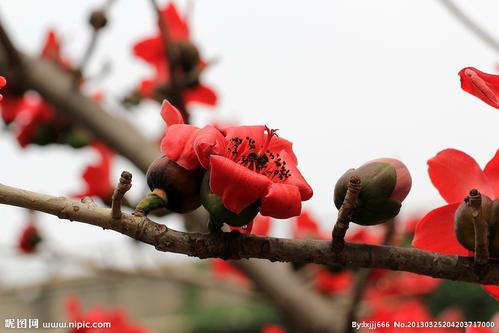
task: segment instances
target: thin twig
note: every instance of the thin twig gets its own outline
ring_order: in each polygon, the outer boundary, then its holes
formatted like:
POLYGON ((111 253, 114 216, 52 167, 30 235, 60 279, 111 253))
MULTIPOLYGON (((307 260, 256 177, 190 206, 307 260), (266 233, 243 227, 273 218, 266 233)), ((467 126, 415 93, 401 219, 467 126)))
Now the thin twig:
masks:
POLYGON ((489 260, 489 242, 488 225, 484 218, 482 210, 482 199, 481 195, 478 190, 472 189, 469 194, 469 199, 468 203, 473 209, 472 214, 474 227, 475 237, 475 263, 479 266, 483 266, 487 264, 489 260))
POLYGON ((356 176, 352 176, 349 181, 347 191, 343 202, 339 210, 337 220, 333 229, 332 234, 332 247, 334 252, 341 252, 345 244, 344 239, 347 229, 348 231, 349 224, 357 204, 358 197, 361 187, 361 182, 360 178, 356 176))
POLYGON ((479 38, 489 46, 495 50, 493 51, 499 52, 499 42, 491 35, 468 16, 458 7, 450 0, 439 0, 442 5, 452 14, 465 26, 479 38))
POLYGON ((93 11, 91 15, 96 17, 99 16, 98 19, 104 23, 100 25, 96 25, 92 24, 92 20, 91 18, 92 30, 92 34, 79 66, 75 72, 75 75, 73 83, 75 87, 76 87, 84 73, 85 69, 94 53, 102 28, 106 25, 107 17, 107 12, 115 2, 117 0, 109 0, 102 6, 101 10, 93 11))
POLYGON ((170 96, 170 101, 181 113, 184 119, 185 123, 189 123, 189 116, 182 93, 182 86, 176 75, 179 62, 179 56, 177 53, 176 49, 173 45, 168 25, 159 8, 155 0, 149 0, 157 17, 160 30, 160 34, 163 41, 165 54, 165 60, 168 65, 169 75, 169 80, 168 85, 172 92, 170 96))
POLYGON ((138 217, 124 213, 119 221, 112 218, 109 209, 94 207, 62 197, 56 197, 15 188, 0 184, 0 203, 32 209, 54 215, 62 219, 81 222, 116 231, 153 246, 159 251, 179 253, 204 259, 211 258, 233 259, 256 258, 287 262, 310 263, 332 266, 375 268, 412 272, 437 278, 494 285, 499 285, 499 263, 496 259, 489 262, 489 269, 483 274, 478 274, 472 270, 474 258, 452 256, 411 248, 392 246, 346 243, 340 256, 332 250, 330 241, 312 240, 297 240, 241 234, 236 232, 226 233, 212 233, 206 234, 181 232, 168 228, 163 224, 159 224, 150 220, 146 217, 138 217))
POLYGON ((111 215, 113 219, 120 219, 122 215, 121 206, 124 194, 130 189, 132 185, 131 182, 132 178, 132 174, 127 171, 123 171, 120 178, 118 185, 115 189, 112 196, 111 215))

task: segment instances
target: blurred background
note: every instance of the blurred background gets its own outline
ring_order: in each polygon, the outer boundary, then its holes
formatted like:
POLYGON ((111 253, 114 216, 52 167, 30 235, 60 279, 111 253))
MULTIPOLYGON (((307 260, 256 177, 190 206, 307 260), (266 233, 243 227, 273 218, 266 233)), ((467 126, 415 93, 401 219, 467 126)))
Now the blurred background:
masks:
MULTIPOLYGON (((215 107, 189 106, 192 124, 202 125, 212 122, 223 124, 266 124, 293 142, 301 171, 314 189, 314 197, 303 205, 326 235, 331 231, 337 211, 332 202, 332 190, 336 181, 346 170, 378 157, 400 158, 408 167, 413 177, 413 189, 403 205, 400 221, 403 225, 445 203, 428 178, 426 161, 444 148, 457 148, 472 156, 483 166, 496 154, 499 113, 481 101, 460 91, 458 72, 462 67, 473 66, 491 74, 499 71, 498 51, 479 39, 437 0, 411 1, 285 1, 175 0, 178 10, 188 19, 192 39, 210 65, 203 73, 203 81, 216 91, 219 100, 215 107)), ((36 318, 63 321, 70 317, 69 295, 77 296, 85 310, 101 305, 108 309, 123 308, 134 322, 153 332, 258 332, 271 322, 294 331, 268 301, 251 288, 251 282, 224 262, 193 259, 169 253, 162 253, 116 233, 77 223, 62 223, 54 217, 0 205, 0 318, 36 318), (37 251, 28 255, 17 248, 27 221, 34 221, 43 241, 37 251)), ((126 108, 120 101, 154 70, 132 54, 133 44, 158 32, 155 15, 148 1, 116 0, 108 10, 108 26, 102 30, 94 53, 86 69, 87 79, 82 90, 91 95, 102 94, 102 104, 119 116, 125 117, 150 139, 159 139, 164 129, 157 102, 147 101, 126 108)), ((91 37, 91 30, 87 22, 90 11, 103 6, 104 1, 0 0, 0 18, 18 48, 27 54, 38 55, 51 28, 60 38, 61 52, 69 62, 79 63, 91 37)), ((66 145, 41 146, 33 144, 21 148, 11 130, 0 131, 1 183, 53 195, 72 195, 86 191, 82 174, 89 165, 99 163, 100 155, 90 147, 74 149, 66 145)), ((407 296, 400 291, 385 297, 419 300, 431 318, 458 318, 472 320, 489 320, 499 309, 499 305, 477 285, 451 282, 434 283, 410 279, 393 282, 400 287, 407 283, 419 290, 407 296)), ((463 12, 499 39, 499 3, 487 1, 453 1, 463 12)), ((117 156, 112 159, 110 180, 115 185, 122 170, 130 170, 134 175, 134 185, 127 195, 133 203, 147 192, 145 180, 140 171, 123 157, 117 156)), ((338 271, 331 269, 333 287, 321 291, 338 302, 347 297, 351 281, 344 287, 338 287, 338 271)), ((271 220, 270 235, 292 237, 292 220, 271 220)), ((177 229, 184 230, 183 220, 174 214, 154 219, 177 229)), ((316 268, 301 272, 305 283, 314 284, 317 272, 316 268)), ((372 314, 368 305, 362 315, 368 318, 372 314)), ((404 233, 408 244, 411 230, 404 233)), ((159 5, 162 9, 168 3, 160 0, 159 5)), ((377 279, 372 288, 380 287, 377 279)))

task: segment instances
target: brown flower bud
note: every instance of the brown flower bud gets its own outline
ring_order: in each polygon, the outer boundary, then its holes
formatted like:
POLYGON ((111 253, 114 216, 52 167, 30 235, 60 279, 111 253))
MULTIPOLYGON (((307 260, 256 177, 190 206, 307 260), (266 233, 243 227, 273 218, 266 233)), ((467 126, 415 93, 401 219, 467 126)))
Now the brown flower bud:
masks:
POLYGON ((107 18, 104 12, 100 10, 96 10, 91 13, 91 14, 89 18, 89 23, 95 30, 99 30, 107 25, 107 18))

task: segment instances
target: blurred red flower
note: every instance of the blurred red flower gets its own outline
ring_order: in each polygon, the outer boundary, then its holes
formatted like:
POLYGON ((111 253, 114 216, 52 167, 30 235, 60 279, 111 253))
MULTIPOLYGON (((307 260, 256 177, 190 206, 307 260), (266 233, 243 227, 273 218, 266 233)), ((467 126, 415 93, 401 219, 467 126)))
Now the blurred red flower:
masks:
POLYGON ((411 322, 422 325, 435 322, 430 312, 419 299, 400 300, 393 299, 389 300, 380 300, 375 302, 371 302, 372 313, 360 319, 377 327, 370 327, 365 331, 370 332, 384 333, 399 332, 410 332, 433 333, 454 333, 461 332, 461 329, 449 328, 427 327, 398 327, 394 328, 394 322, 410 323, 411 322), (389 324, 388 328, 385 324, 389 324))
POLYGON ((232 280, 242 287, 247 288, 249 287, 251 283, 243 272, 233 265, 228 261, 219 258, 215 258, 210 260, 210 268, 214 275, 214 277, 221 280, 228 279, 232 280))
POLYGON ((71 322, 87 323, 89 327, 81 328, 75 328, 71 330, 71 333, 88 333, 92 332, 121 333, 149 333, 150 331, 141 326, 130 322, 125 311, 120 309, 108 309, 98 306, 87 311, 86 313, 82 311, 79 299, 75 297, 69 297, 66 302, 66 311, 71 322), (104 324, 105 323, 110 323, 110 328, 97 328, 91 326, 104 324))
MULTIPOLYGON (((422 249, 451 255, 472 256, 471 252, 464 248, 457 240, 454 229, 454 215, 458 206, 471 189, 475 188, 492 199, 499 198, 499 149, 483 170, 472 157, 463 152, 453 149, 447 149, 440 152, 434 157, 428 161, 428 172, 432 182, 448 205, 437 208, 431 211, 417 223, 413 246, 422 249)), ((486 286, 484 287, 494 298, 499 298, 499 286, 486 286)))
POLYGON ((267 236, 269 233, 271 225, 270 226, 271 218, 267 216, 263 216, 258 214, 253 220, 245 226, 241 227, 235 227, 229 226, 230 230, 236 230, 242 233, 249 234, 253 234, 261 236, 267 236))
POLYGON ((262 328, 261 333, 286 333, 286 331, 282 326, 275 324, 267 324, 262 328))
MULTIPOLYGON (((12 91, 8 90, 2 103, 1 108, 2 119, 6 124, 15 123, 16 136, 20 146, 24 148, 31 143, 45 144, 54 141, 59 132, 68 127, 68 121, 66 117, 56 113, 54 107, 48 103, 36 93, 29 91, 14 91, 18 88, 13 87, 12 91)), ((54 62, 61 67, 67 70, 71 69, 70 63, 61 56, 61 44, 56 34, 53 30, 49 30, 40 54, 41 58, 54 62)))
POLYGON ((97 164, 89 165, 82 174, 82 177, 86 185, 86 190, 79 194, 74 195, 75 197, 80 198, 88 196, 98 197, 107 204, 110 204, 114 189, 111 183, 111 166, 114 155, 112 151, 104 145, 100 143, 93 143, 91 146, 95 149, 99 156, 99 161, 97 164))
POLYGON ((330 235, 323 234, 316 219, 312 215, 309 211, 303 211, 298 217, 296 217, 292 225, 292 234, 294 239, 331 239, 330 235))
POLYGON ((186 169, 191 170, 202 167, 210 171, 210 190, 221 197, 224 205, 227 209, 237 214, 257 200, 261 200, 261 208, 260 213, 265 216, 280 218, 287 218, 299 215, 301 211, 301 202, 309 199, 314 193, 297 168, 297 159, 292 150, 292 143, 277 136, 275 130, 271 130, 265 126, 246 126, 230 127, 222 129, 212 126, 207 126, 201 129, 184 124, 180 112, 168 102, 164 101, 161 114, 167 125, 166 132, 161 144, 161 148, 167 157, 186 169))
MULTIPOLYGON (((135 55, 154 67, 155 71, 154 77, 150 79, 142 81, 138 90, 143 97, 148 98, 153 98, 155 90, 159 86, 167 84, 172 74, 169 71, 169 65, 167 62, 164 39, 160 32, 153 36, 140 41, 134 45, 133 50, 135 55)), ((179 15, 178 11, 173 3, 169 3, 161 12, 163 19, 167 26, 170 39, 177 55, 185 68, 180 69, 180 74, 186 76, 191 72, 196 70, 201 71, 206 65, 204 61, 200 59, 195 64, 189 64, 190 61, 195 61, 199 56, 196 47, 191 43, 190 39, 189 28, 185 19, 179 15), (188 52, 187 56, 184 52, 188 52)), ((217 100, 216 93, 209 87, 198 81, 188 85, 182 91, 183 97, 186 103, 195 102, 212 106, 216 104, 217 100)), ((173 75, 178 75, 179 73, 173 73, 173 75)))
MULTIPOLYGON (((4 87, 7 83, 6 79, 2 76, 0 76, 0 89, 4 87)), ((4 96, 0 94, 0 101, 2 101, 3 97, 4 96)))
POLYGON ((38 230, 32 222, 30 222, 22 229, 18 242, 18 247, 21 252, 26 254, 30 254, 35 252, 38 245, 42 240, 38 230))
POLYGON ((468 67, 461 70, 459 73, 461 80, 461 88, 465 91, 479 98, 486 103, 496 108, 499 108, 499 75, 488 74, 480 71, 472 67, 468 67))

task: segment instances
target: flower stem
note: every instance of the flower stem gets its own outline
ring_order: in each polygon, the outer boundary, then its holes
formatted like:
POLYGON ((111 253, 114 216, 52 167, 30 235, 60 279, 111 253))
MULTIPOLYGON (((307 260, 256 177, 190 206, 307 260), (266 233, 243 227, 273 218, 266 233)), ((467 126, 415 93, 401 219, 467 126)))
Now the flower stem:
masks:
POLYGON ((138 216, 144 216, 148 215, 152 211, 158 209, 165 208, 168 202, 168 198, 166 192, 160 189, 155 189, 141 200, 134 210, 133 215, 138 216))

